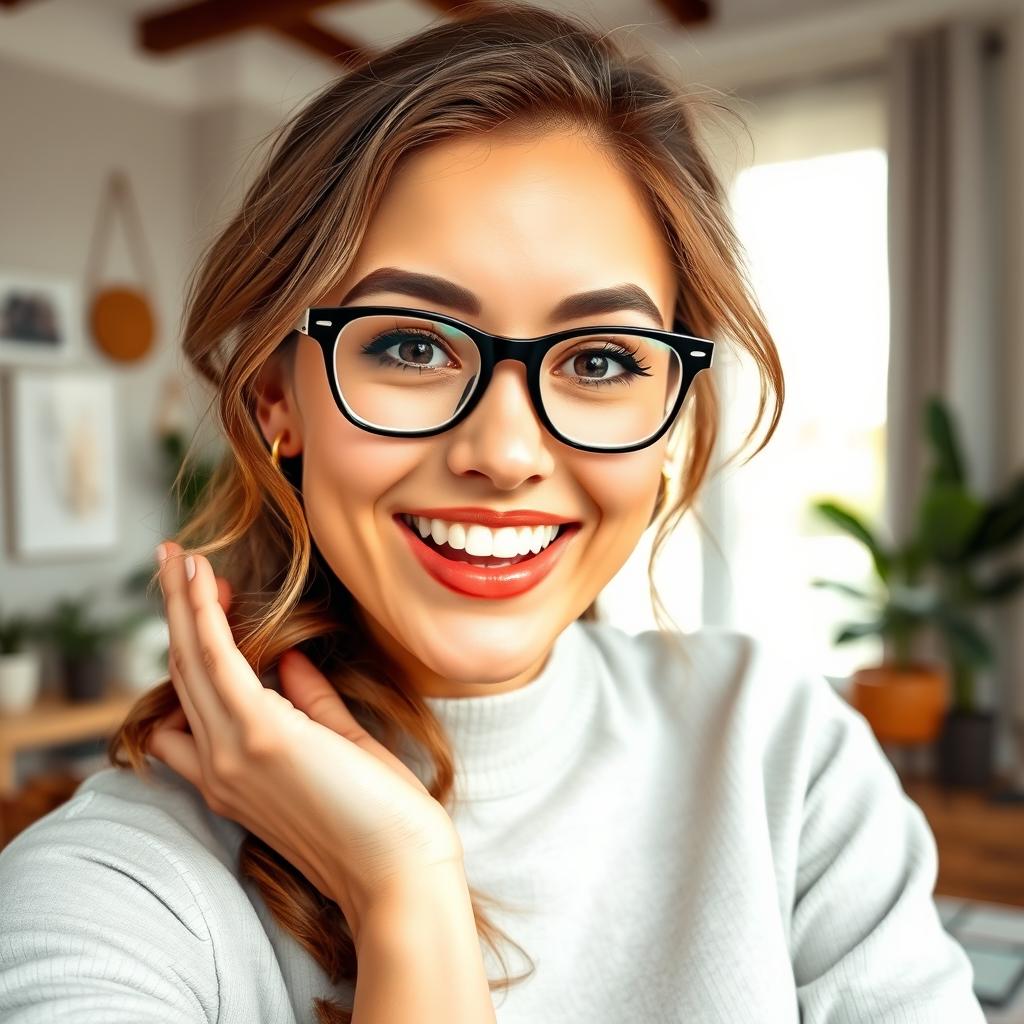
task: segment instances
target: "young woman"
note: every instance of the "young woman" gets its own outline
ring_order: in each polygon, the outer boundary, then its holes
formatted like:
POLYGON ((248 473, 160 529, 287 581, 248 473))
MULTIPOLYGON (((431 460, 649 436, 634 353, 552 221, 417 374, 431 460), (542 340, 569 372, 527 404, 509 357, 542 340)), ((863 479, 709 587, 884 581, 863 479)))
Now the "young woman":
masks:
POLYGON ((235 217, 211 247, 190 290, 184 348, 193 366, 213 386, 230 452, 185 534, 161 545, 159 577, 171 633, 170 678, 140 700, 109 747, 113 766, 88 778, 70 801, 19 835, 0 855, 0 1015, 6 1021, 477 1023, 668 1021, 776 1024, 982 1023, 969 962, 935 913, 936 846, 863 720, 795 656, 738 631, 657 629, 633 636, 597 618, 595 602, 650 525, 658 524, 655 550, 697 498, 717 435, 712 336, 750 353, 775 401, 773 433, 784 393, 778 354, 745 281, 721 186, 697 137, 699 104, 647 61, 626 57, 606 35, 537 7, 508 5, 434 27, 355 68, 291 118, 235 217))

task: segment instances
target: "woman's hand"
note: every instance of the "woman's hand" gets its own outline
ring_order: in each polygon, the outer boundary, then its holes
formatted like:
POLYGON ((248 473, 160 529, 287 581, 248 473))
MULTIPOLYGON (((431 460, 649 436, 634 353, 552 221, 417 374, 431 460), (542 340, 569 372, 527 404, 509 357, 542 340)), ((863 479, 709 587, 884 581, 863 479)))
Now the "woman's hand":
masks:
POLYGON ((418 881, 437 867, 462 866, 462 844, 443 806, 432 797, 417 776, 359 725, 330 683, 302 653, 292 647, 281 656, 278 666, 284 696, 264 686, 235 644, 224 612, 231 595, 225 581, 218 581, 206 557, 186 556, 179 545, 167 541, 160 575, 170 633, 169 672, 181 705, 152 735, 147 750, 196 786, 213 812, 231 818, 272 846, 342 909, 354 933, 366 911, 395 887, 418 881), (194 577, 187 579, 187 560, 194 577))

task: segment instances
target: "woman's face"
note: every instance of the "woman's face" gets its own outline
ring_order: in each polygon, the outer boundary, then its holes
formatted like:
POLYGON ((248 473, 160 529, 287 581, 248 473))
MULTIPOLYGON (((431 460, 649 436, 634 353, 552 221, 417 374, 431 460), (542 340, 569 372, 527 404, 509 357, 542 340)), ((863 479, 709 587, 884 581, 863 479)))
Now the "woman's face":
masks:
MULTIPOLYGON (((548 433, 530 404, 524 364, 507 361, 496 366, 489 388, 470 416, 444 434, 415 438, 384 437, 363 430, 348 421, 334 404, 319 344, 301 334, 290 379, 259 404, 259 420, 268 442, 283 430, 282 455, 303 454, 302 488, 310 533, 327 563, 356 599, 366 627, 403 667, 410 684, 425 696, 468 696, 512 690, 531 681, 543 666, 555 638, 592 602, 627 559, 650 521, 668 437, 645 449, 623 454, 587 453, 565 445, 548 433), (443 583, 424 567, 414 550, 421 541, 395 516, 403 511, 457 507, 542 511, 580 523, 545 578, 522 593, 492 597, 470 594, 443 583)), ((397 305, 440 312, 506 337, 529 337, 585 325, 671 328, 677 284, 668 249, 641 195, 621 169, 583 134, 557 133, 521 140, 499 134, 449 141, 410 154, 394 177, 348 273, 316 305, 397 305), (549 315, 568 295, 632 284, 653 299, 655 309, 619 308, 553 321, 549 315), (394 283, 349 294, 364 277, 385 267, 446 279, 472 299, 409 291, 394 283)))

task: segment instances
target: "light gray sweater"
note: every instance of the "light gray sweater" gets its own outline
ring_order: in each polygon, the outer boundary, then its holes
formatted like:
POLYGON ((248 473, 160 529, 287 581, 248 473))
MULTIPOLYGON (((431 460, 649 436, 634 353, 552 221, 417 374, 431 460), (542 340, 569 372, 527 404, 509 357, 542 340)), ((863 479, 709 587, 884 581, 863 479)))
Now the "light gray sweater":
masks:
MULTIPOLYGON (((937 868, 935 839, 863 720, 816 674, 761 640, 717 627, 682 635, 691 664, 656 630, 632 636, 608 624, 575 623, 561 634, 540 676, 518 691, 481 697, 428 699, 454 742, 458 771, 454 822, 463 841, 468 882, 477 891, 516 905, 489 915, 532 958, 533 976, 493 996, 498 1024, 669 1024, 984 1024, 967 955, 942 927, 932 897, 937 868)), ((0 1021, 4 1024, 201 1024, 311 1023, 314 994, 353 1000, 351 985, 333 986, 307 953, 275 924, 258 893, 236 873, 241 827, 210 812, 196 789, 153 757, 153 784, 110 767, 87 778, 72 799, 22 832, 0 852, 0 1021)), ((514 947, 504 945, 510 975, 529 966, 514 947)), ((501 966, 483 944, 489 977, 501 977, 501 966)), ((426 767, 402 754, 422 779, 426 767)))

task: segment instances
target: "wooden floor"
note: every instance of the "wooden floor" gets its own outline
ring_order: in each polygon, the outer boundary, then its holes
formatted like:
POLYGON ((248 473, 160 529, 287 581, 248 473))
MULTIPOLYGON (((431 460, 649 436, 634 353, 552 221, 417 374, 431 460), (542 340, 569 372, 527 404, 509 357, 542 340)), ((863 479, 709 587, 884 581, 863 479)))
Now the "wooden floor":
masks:
MULTIPOLYGON (((939 857, 938 876, 935 891, 936 895, 983 900, 1024 907, 1024 803, 994 803, 985 793, 957 788, 946 793, 937 783, 900 773, 900 778, 906 793, 923 811, 935 836, 939 857)), ((1006 788, 997 782, 996 789, 1006 788)))

